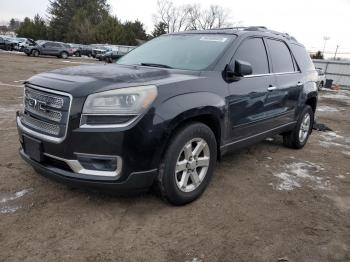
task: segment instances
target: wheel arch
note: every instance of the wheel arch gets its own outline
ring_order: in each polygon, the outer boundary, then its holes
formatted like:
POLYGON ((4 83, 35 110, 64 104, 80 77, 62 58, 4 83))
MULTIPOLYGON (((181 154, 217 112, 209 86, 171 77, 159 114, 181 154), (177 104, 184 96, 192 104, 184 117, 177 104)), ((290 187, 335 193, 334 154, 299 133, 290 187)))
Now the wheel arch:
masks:
POLYGON ((33 51, 38 51, 39 55, 41 54, 40 50, 37 48, 33 48, 33 50, 32 48, 30 52, 32 55, 33 51))
POLYGON ((203 92, 198 93, 193 93, 176 96, 166 101, 156 109, 156 114, 162 118, 166 124, 165 125, 165 129, 162 146, 160 150, 160 155, 162 157, 171 139, 179 129, 193 122, 199 122, 208 126, 213 132, 217 142, 218 157, 220 160, 220 145, 225 133, 225 100, 215 94, 203 92), (189 103, 190 100, 193 103, 189 103))

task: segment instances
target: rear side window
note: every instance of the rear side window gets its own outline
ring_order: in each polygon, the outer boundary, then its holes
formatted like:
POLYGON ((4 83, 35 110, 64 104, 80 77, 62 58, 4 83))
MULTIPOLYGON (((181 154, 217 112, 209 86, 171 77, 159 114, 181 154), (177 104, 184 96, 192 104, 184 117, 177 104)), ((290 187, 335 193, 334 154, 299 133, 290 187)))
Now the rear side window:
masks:
POLYGON ((289 50, 287 46, 284 42, 278 40, 266 39, 271 57, 273 70, 274 73, 292 72, 296 71, 294 69, 293 61, 289 50))
POLYGON ((301 70, 301 71, 305 71, 314 70, 314 65, 309 55, 304 47, 299 45, 293 44, 290 45, 294 56, 301 70))
POLYGON ((235 55, 235 60, 241 60, 250 63, 252 67, 253 74, 264 74, 269 73, 269 69, 267 56, 265 47, 263 42, 261 38, 252 38, 250 39, 244 40, 244 41, 239 47, 235 55))

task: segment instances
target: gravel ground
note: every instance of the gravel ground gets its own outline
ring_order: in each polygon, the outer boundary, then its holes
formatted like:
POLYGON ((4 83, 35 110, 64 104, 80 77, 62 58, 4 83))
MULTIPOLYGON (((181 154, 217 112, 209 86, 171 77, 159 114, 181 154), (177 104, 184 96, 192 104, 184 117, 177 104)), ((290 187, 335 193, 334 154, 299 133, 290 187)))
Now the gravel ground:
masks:
POLYGON ((95 62, 91 59, 71 58, 66 60, 44 57, 34 58, 18 53, 0 52, 0 59, 0 226, 0 261, 269 261, 316 261, 350 261, 350 92, 321 92, 317 119, 331 128, 335 132, 324 132, 314 131, 304 150, 293 150, 283 147, 279 136, 274 137, 249 148, 228 155, 218 164, 213 180, 205 193, 198 201, 183 207, 173 207, 163 202, 151 193, 131 198, 119 198, 73 189, 42 177, 34 172, 18 155, 19 142, 15 125, 15 111, 22 107, 23 80, 37 73, 57 68, 95 62))

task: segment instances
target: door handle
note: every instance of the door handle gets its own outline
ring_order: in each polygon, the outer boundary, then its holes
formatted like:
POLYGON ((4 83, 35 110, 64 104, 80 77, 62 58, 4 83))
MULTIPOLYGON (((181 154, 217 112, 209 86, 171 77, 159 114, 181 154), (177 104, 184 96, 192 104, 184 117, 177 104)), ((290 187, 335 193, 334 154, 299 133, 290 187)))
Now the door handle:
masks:
POLYGON ((275 86, 270 85, 267 89, 268 91, 272 91, 277 89, 277 87, 275 86))

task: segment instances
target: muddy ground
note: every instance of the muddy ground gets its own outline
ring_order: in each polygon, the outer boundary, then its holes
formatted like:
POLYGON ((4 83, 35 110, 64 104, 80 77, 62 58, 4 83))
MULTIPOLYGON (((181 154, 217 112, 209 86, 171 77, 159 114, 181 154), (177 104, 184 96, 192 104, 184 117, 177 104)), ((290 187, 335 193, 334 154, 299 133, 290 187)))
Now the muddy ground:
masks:
POLYGON ((173 207, 163 202, 151 193, 131 198, 119 198, 73 189, 40 176, 17 155, 19 146, 15 123, 15 111, 21 108, 23 87, 21 82, 34 74, 56 68, 95 62, 91 59, 79 59, 33 58, 17 53, 1 53, 0 54, 0 255, 0 261, 270 261, 320 262, 325 261, 350 261, 350 92, 322 92, 317 114, 318 120, 331 128, 334 132, 314 132, 304 150, 293 150, 283 147, 279 137, 274 137, 254 146, 226 156, 218 165, 213 179, 208 189, 198 201, 183 207, 173 207))

